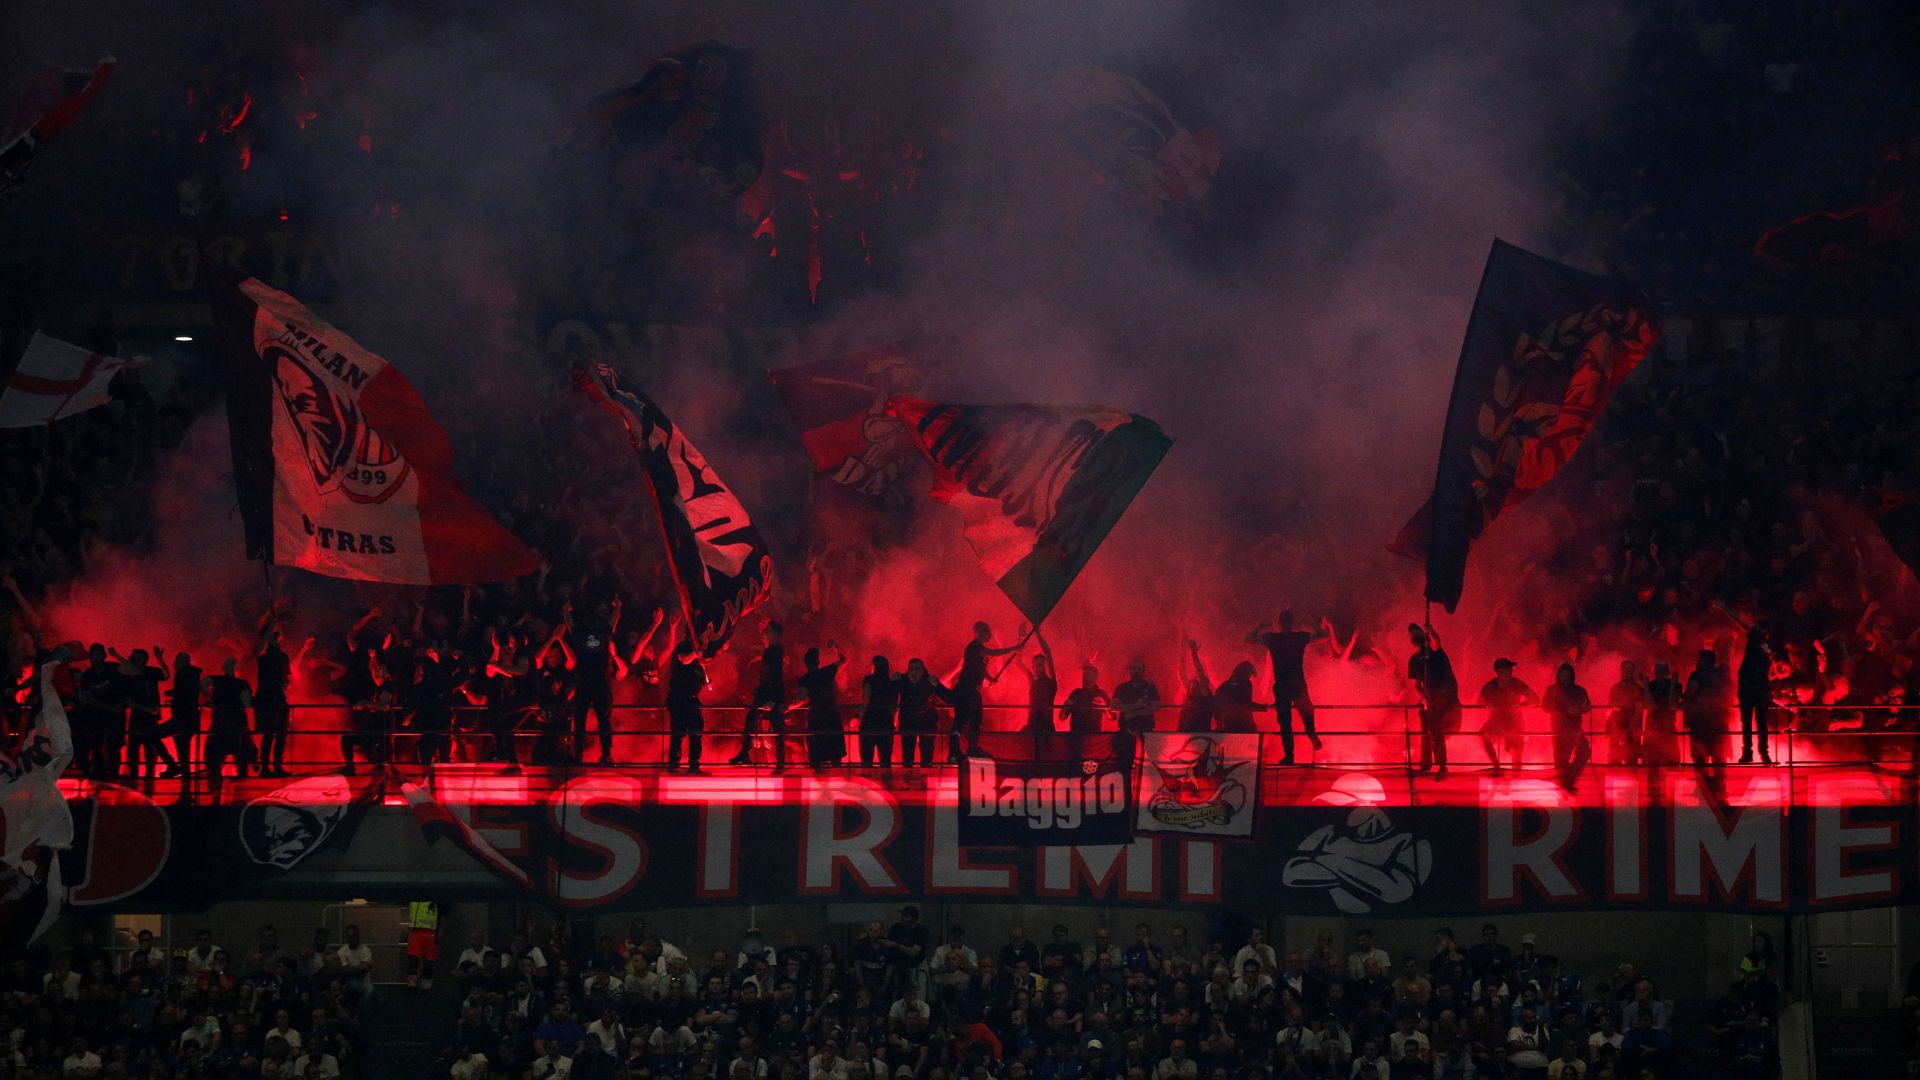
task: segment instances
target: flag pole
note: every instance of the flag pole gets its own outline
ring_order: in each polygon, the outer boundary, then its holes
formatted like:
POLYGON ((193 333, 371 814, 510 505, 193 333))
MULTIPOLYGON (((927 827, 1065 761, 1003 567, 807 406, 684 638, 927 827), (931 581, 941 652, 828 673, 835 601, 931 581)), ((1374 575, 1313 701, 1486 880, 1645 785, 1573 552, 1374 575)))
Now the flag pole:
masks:
POLYGON ((998 670, 991 676, 990 681, 996 683, 998 679, 1017 658, 1019 651, 1038 634, 1040 623, 1035 623, 1029 629, 1026 635, 1020 639, 1008 654, 998 670))

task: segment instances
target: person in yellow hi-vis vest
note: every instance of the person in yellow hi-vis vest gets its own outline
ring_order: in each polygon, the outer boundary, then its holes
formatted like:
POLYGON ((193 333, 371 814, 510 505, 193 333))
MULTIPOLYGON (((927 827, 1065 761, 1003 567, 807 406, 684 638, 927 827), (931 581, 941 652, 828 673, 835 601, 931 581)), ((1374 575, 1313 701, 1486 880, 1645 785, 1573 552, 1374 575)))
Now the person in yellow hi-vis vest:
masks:
POLYGON ((408 928, 407 949, 409 964, 408 985, 413 988, 431 989, 435 962, 437 960, 439 915, 437 904, 431 901, 409 902, 407 921, 408 928))

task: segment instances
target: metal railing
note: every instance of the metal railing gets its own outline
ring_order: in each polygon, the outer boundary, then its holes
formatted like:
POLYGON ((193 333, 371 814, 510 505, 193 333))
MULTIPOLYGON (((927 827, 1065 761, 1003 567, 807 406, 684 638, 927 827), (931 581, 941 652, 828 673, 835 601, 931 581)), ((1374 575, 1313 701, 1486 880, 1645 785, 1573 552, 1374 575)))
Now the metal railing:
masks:
MULTIPOLYGON (((353 713, 343 704, 294 704, 283 768, 292 773, 341 769, 343 737, 356 762, 392 764, 428 775, 449 767, 503 768, 509 763, 495 741, 496 720, 485 707, 457 707, 448 729, 422 729, 419 716, 404 710, 353 713)), ((1316 705, 1318 748, 1294 721, 1294 761, 1285 762, 1283 738, 1271 709, 1256 714, 1263 795, 1281 786, 1273 779, 1298 769, 1363 770, 1382 777, 1404 772, 1408 789, 1419 778, 1424 739, 1419 706, 1402 703, 1316 705)), ((1849 765, 1912 770, 1920 759, 1920 706, 1794 705, 1769 711, 1771 763, 1786 770, 1849 765)), ((597 717, 589 717, 577 746, 575 712, 528 709, 513 718, 514 765, 558 785, 581 770, 665 770, 670 729, 664 706, 623 704, 609 710, 616 754, 608 761, 598 761, 597 717)), ((746 704, 704 705, 702 766, 767 772, 783 758, 792 769, 810 769, 809 740, 824 740, 827 759, 837 768, 879 769, 863 761, 858 706, 845 706, 837 727, 812 732, 804 705, 790 707, 777 731, 770 729, 763 711, 743 766, 729 763, 740 752, 746 704)), ((1722 764, 1739 764, 1741 733, 1736 711, 1728 710, 1720 733, 1696 736, 1681 724, 1654 732, 1650 753, 1637 760, 1620 760, 1629 745, 1602 707, 1589 715, 1580 732, 1585 745, 1578 768, 1645 771, 1696 767, 1695 742, 1718 744, 1722 764)), ((952 736, 951 715, 943 713, 935 729, 886 732, 887 761, 897 780, 952 766, 952 736), (933 753, 904 765, 900 744, 909 738, 933 753)), ((1529 710, 1519 730, 1493 735, 1506 775, 1553 777, 1563 769, 1553 758, 1556 736, 1536 710, 1529 710)), ((1449 769, 1455 772, 1489 772, 1492 766, 1481 729, 1485 706, 1466 705, 1459 726, 1446 735, 1449 769)), ((1026 705, 985 705, 987 735, 1003 740, 1022 733, 1026 705)), ((195 789, 205 790, 204 732, 194 747, 195 789)), ((1158 706, 1156 731, 1173 731, 1179 705, 1158 706)), ((125 779, 130 754, 112 774, 91 779, 125 779)), ((256 763, 262 738, 256 730, 247 741, 256 763)), ((1065 741, 1075 736, 1058 731, 1033 737, 1065 741)), ((86 776, 76 764, 69 776, 86 776)))

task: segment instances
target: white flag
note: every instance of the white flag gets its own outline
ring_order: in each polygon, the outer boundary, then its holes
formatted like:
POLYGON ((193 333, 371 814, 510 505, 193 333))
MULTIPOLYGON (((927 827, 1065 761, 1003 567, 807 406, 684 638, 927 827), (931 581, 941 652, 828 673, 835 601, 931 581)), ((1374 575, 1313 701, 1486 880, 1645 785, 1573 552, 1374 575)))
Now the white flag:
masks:
POLYGON ((109 403, 109 385, 115 374, 127 368, 145 365, 146 358, 121 358, 93 352, 37 332, 29 343, 17 367, 0 394, 0 429, 44 425, 109 403))
POLYGON ((75 832, 70 808, 58 788, 58 780, 73 756, 74 749, 67 717, 54 684, 55 663, 46 663, 40 673, 41 705, 36 723, 7 754, 0 754, 0 909, 8 917, 34 926, 0 926, 0 937, 21 943, 32 942, 52 924, 62 905, 64 890, 57 863, 58 852, 71 846, 75 832))

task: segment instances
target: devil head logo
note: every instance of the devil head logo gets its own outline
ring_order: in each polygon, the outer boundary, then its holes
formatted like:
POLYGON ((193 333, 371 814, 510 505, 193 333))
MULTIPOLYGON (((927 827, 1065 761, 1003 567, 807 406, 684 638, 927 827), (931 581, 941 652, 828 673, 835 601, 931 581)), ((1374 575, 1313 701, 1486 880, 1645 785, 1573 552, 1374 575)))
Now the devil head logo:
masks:
POLYGON ((306 359, 276 344, 262 350, 292 429, 298 434, 315 487, 323 495, 337 490, 356 503, 382 503, 403 484, 410 468, 394 447, 367 425, 355 401, 336 387, 335 382, 306 359))
POLYGON ((343 820, 354 796, 350 785, 344 777, 323 775, 299 779, 247 804, 241 812, 239 826, 241 845, 255 863, 289 869, 322 844, 343 820))
POLYGON ((1342 824, 1322 827, 1303 840, 1283 871, 1283 883, 1292 888, 1324 889, 1337 908, 1352 915, 1370 912, 1375 905, 1390 905, 1408 901, 1433 870, 1432 844, 1396 827, 1383 809, 1385 790, 1376 778, 1362 773, 1342 776, 1331 789, 1316 796, 1315 802, 1352 808, 1342 824))
POLYGON ((1148 813, 1162 824, 1194 830, 1225 830, 1246 808, 1249 801, 1247 788, 1236 775, 1251 764, 1250 760, 1230 761, 1215 739, 1197 736, 1161 761, 1151 763, 1159 779, 1159 788, 1148 803, 1148 813))

